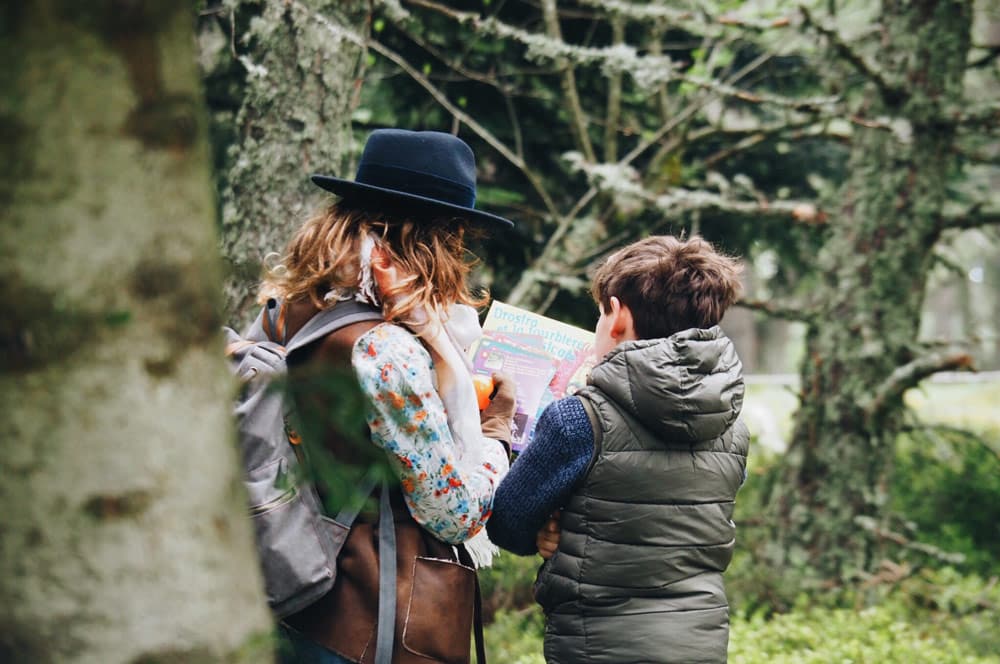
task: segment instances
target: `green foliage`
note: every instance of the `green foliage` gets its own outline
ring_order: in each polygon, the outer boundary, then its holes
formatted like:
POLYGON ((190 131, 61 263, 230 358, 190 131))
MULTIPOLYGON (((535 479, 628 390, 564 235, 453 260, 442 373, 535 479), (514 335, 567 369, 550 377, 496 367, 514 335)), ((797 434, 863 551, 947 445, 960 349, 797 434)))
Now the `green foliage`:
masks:
POLYGON ((991 430, 981 437, 966 431, 944 427, 930 427, 915 430, 901 437, 893 481, 893 511, 906 517, 916 538, 949 552, 959 553, 965 556, 964 568, 987 574, 1000 572, 1000 472, 1000 428, 991 430))
POLYGON ((934 662, 938 664, 968 664, 1000 661, 995 652, 1000 645, 994 635, 992 644, 979 644, 962 640, 954 618, 943 618, 933 612, 905 613, 895 602, 862 610, 816 608, 793 612, 768 619, 760 615, 734 620, 731 628, 729 661, 735 664, 824 664, 832 662, 854 662, 889 663, 934 662))
MULTIPOLYGON (((307 367, 290 367, 289 379, 282 385, 275 385, 275 389, 286 389, 295 405, 290 425, 301 438, 301 448, 309 462, 306 466, 316 482, 328 514, 336 514, 344 507, 366 498, 359 494, 368 477, 378 480, 385 479, 395 483, 395 474, 390 467, 386 455, 369 441, 365 416, 367 404, 351 368, 307 367), (336 457, 325 447, 332 432, 336 432, 341 455, 336 457)), ((374 500, 369 497, 366 509, 378 510, 374 500)))
POLYGON ((518 556, 508 552, 503 552, 494 559, 493 566, 481 571, 479 575, 484 603, 484 612, 487 617, 505 610, 520 609, 533 606, 533 595, 532 588, 542 560, 539 556, 518 556))
POLYGON ((542 654, 542 644, 544 629, 544 617, 539 607, 530 607, 519 611, 506 610, 497 614, 494 620, 485 630, 485 639, 489 661, 502 662, 510 664, 544 664, 544 658, 542 654))
MULTIPOLYGON (((733 612, 730 637, 729 661, 735 664, 819 664, 836 663, 909 664, 916 662, 933 662, 937 664, 983 664, 1000 662, 1000 634, 996 629, 996 613, 1000 603, 1000 589, 995 578, 987 582, 977 576, 964 576, 952 569, 926 570, 878 596, 878 603, 868 608, 857 608, 849 603, 838 607, 811 605, 807 602, 788 613, 769 615, 765 612, 733 612)), ((540 609, 530 607, 517 611, 500 611, 487 630, 486 639, 489 656, 496 661, 524 664, 541 664, 544 621, 540 609)))

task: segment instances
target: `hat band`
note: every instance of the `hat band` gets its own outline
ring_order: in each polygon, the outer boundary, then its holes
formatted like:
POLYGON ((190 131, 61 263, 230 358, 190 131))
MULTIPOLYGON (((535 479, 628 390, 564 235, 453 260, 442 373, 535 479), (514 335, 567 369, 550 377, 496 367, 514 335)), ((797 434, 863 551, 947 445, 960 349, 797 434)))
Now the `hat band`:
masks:
POLYGON ((431 174, 398 167, 369 163, 364 163, 359 166, 355 179, 356 182, 408 194, 415 195, 467 208, 474 208, 475 200, 475 189, 454 181, 445 179, 431 174))

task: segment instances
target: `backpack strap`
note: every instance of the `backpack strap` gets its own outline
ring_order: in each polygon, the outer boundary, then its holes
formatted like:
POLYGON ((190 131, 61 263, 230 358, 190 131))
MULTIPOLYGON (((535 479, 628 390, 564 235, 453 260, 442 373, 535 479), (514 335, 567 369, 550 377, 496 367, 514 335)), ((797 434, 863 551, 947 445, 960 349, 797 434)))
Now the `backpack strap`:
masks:
POLYGON ((283 302, 279 304, 274 298, 268 300, 261 314, 261 323, 263 331, 268 340, 284 345, 286 329, 286 308, 283 302), (278 309, 274 314, 275 318, 272 321, 272 310, 278 309))
MULTIPOLYGON (((475 643, 475 648, 477 664, 487 664, 487 662, 484 639, 484 634, 482 614, 482 594, 478 574, 474 574, 475 584, 474 613, 473 631, 475 643)), ((470 555, 463 544, 457 547, 458 556, 459 562, 474 569, 475 565, 470 555)))
POLYGON ((388 481, 383 481, 380 500, 379 533, 379 590, 375 658, 375 664, 391 664, 393 651, 396 616, 396 545, 394 517, 390 502, 388 481))
MULTIPOLYGON (((333 307, 319 311, 302 326, 286 343, 288 353, 305 346, 337 330, 357 322, 366 321, 379 321, 383 319, 381 311, 370 305, 352 300, 340 301, 333 307)), ((283 325, 282 317, 279 313, 279 325, 283 325)))

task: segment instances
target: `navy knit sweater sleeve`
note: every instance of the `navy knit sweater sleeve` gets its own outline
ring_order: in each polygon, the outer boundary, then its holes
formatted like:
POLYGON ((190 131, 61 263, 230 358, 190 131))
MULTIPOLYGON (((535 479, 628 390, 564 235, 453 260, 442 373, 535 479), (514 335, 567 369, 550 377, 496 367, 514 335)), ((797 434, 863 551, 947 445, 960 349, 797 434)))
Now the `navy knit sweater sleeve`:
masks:
POLYGON ((499 546, 519 555, 530 555, 536 552, 536 534, 554 511, 564 505, 574 486, 586 475, 594 450, 594 436, 592 427, 580 399, 572 396, 553 402, 544 410, 537 423, 532 442, 516 459, 495 492, 492 515, 487 523, 487 531, 491 540, 499 546))

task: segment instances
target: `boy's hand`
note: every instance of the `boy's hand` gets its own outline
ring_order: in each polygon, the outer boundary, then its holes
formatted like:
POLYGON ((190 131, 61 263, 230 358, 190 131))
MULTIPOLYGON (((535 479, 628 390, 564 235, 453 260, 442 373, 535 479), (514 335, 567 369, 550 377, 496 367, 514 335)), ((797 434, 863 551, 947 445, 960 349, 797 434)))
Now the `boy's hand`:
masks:
POLYGON ((560 511, 556 511, 539 531, 536 536, 536 544, 539 553, 543 559, 547 560, 552 557, 558 548, 561 530, 559 523, 560 511))
POLYGON ((515 411, 516 399, 516 387, 512 378, 502 373, 496 373, 492 376, 495 388, 489 404, 481 413, 481 426, 483 434, 487 437, 499 440, 509 447, 511 436, 511 420, 515 411))

